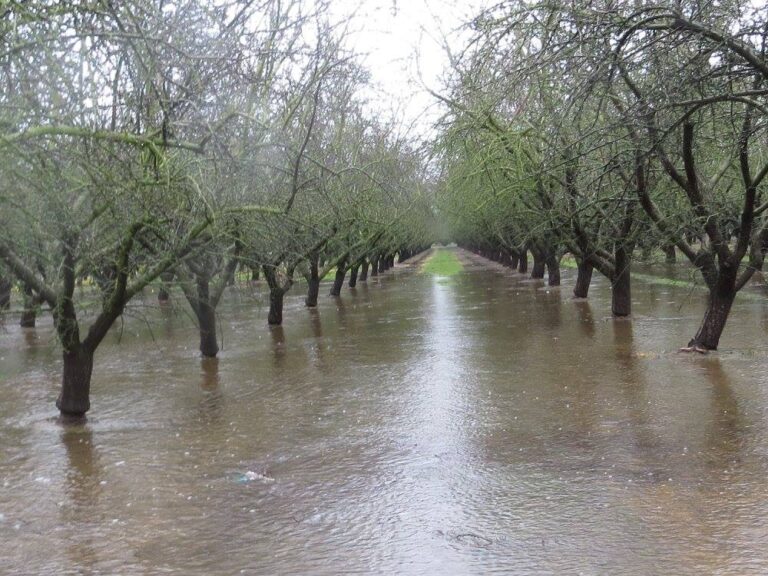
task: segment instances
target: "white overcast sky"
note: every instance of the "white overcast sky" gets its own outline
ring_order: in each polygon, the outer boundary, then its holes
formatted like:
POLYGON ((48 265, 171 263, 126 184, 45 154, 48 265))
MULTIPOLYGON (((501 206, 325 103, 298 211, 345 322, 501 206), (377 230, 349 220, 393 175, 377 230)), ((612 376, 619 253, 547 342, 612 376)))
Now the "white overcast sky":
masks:
POLYGON ((445 34, 450 40, 455 50, 463 41, 456 36, 456 29, 478 12, 481 6, 488 3, 483 0, 332 0, 332 10, 339 15, 354 14, 349 47, 365 55, 364 63, 372 75, 374 89, 365 93, 372 105, 386 115, 394 114, 407 124, 415 123, 414 129, 417 134, 426 135, 431 124, 438 114, 434 99, 421 86, 420 76, 429 87, 436 89, 440 87, 439 79, 449 60, 441 45, 445 34))

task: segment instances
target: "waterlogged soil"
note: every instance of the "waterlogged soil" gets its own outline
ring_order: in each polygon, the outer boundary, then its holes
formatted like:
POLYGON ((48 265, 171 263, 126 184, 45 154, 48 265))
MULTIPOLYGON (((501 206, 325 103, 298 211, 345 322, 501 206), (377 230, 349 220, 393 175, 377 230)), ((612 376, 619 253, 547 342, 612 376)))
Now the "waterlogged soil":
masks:
POLYGON ((63 426, 54 418, 60 356, 48 320, 35 330, 22 331, 9 323, 0 332, 0 573, 9 574, 580 574, 768 574, 768 299, 738 299, 718 353, 702 356, 676 353, 695 331, 704 307, 702 292, 638 282, 633 285, 633 320, 610 320, 610 285, 596 274, 588 302, 570 299, 575 270, 563 270, 563 288, 554 289, 458 250, 463 269, 449 278, 399 266, 335 300, 324 296, 317 311, 304 310, 300 292, 288 296, 284 328, 268 330, 263 287, 243 287, 229 294, 219 315, 223 346, 219 361, 200 362, 195 328, 177 294, 178 308, 159 308, 148 292, 97 352, 90 417, 83 426, 63 426))

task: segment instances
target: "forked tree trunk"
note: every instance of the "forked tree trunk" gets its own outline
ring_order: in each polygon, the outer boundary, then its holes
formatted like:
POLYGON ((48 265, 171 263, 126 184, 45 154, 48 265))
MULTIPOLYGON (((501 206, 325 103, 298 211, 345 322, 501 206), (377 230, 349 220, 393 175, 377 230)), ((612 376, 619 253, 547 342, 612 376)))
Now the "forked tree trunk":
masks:
POLYGON ((631 257, 626 248, 620 248, 615 250, 615 273, 612 282, 612 314, 617 317, 625 317, 631 315, 631 257))
POLYGON ((93 365, 93 353, 80 347, 79 351, 71 352, 63 351, 63 370, 62 387, 56 405, 62 414, 66 416, 81 417, 90 409, 89 395, 93 365))
POLYGON ((587 298, 591 282, 593 272, 593 268, 592 264, 585 260, 577 262, 577 278, 573 293, 575 298, 587 298))
POLYGON ((350 277, 348 285, 351 288, 357 287, 356 286, 358 278, 359 266, 360 265, 356 265, 351 267, 350 272, 350 277))
POLYGON ((362 260, 361 268, 359 278, 360 281, 363 282, 367 281, 368 276, 369 264, 367 259, 362 260))
POLYGON ((518 265, 518 273, 527 273, 528 267, 528 255, 527 250, 523 250, 520 254, 518 265))

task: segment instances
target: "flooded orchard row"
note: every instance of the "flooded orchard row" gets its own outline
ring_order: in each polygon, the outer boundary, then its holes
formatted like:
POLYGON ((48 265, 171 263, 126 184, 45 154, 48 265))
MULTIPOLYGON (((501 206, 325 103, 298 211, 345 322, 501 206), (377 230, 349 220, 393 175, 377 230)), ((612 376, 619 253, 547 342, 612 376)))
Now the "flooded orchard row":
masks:
POLYGON ((219 360, 199 360, 196 329, 178 296, 175 308, 158 309, 151 293, 97 351, 90 418, 83 426, 61 426, 54 417, 60 359, 50 325, 24 331, 8 323, 0 332, 0 483, 0 572, 11 574, 334 574, 343 573, 456 574, 762 574, 768 572, 768 371, 768 298, 738 298, 718 353, 702 357, 676 353, 700 322, 704 294, 687 288, 635 282, 632 321, 610 319, 610 285, 595 276, 589 302, 570 299, 575 273, 564 269, 562 287, 553 289, 459 250, 465 269, 451 278, 399 269, 305 310, 299 289, 287 296, 284 327, 268 330, 258 288, 244 288, 229 295, 220 316, 223 345, 219 360))

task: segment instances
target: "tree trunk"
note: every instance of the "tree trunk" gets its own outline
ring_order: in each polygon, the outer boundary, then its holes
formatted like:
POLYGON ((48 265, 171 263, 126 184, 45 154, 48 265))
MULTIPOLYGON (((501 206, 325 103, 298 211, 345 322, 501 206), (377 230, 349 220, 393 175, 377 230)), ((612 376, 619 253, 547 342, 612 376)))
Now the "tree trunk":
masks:
POLYGON ((573 293, 575 298, 587 298, 591 282, 593 272, 593 268, 592 264, 586 261, 579 261, 577 264, 578 273, 575 287, 573 293))
POLYGON ((362 261, 359 279, 362 283, 363 282, 367 281, 368 276, 369 264, 367 258, 362 261))
POLYGON ((371 276, 374 277, 378 276, 379 272, 379 258, 377 254, 371 262, 371 276))
POLYGON ((736 273, 729 271, 725 273, 721 270, 715 286, 710 290, 708 306, 701 325, 696 335, 689 343, 689 347, 707 350, 716 350, 719 344, 719 340, 724 329, 737 292, 735 287, 736 273))
POLYGON ((630 253, 627 249, 622 247, 615 250, 615 273, 612 282, 612 314, 617 317, 625 317, 631 315, 631 260, 630 253))
POLYGON ((523 274, 527 272, 528 268, 528 255, 527 250, 523 250, 520 254, 518 265, 518 272, 523 274))
POLYGON ((23 309, 20 320, 20 327, 27 328, 34 328, 36 323, 36 317, 41 300, 34 294, 32 290, 27 287, 23 288, 23 309))
POLYGON ((283 309, 284 291, 277 288, 270 288, 270 307, 268 315, 268 325, 281 325, 283 318, 283 309))
POLYGON ((161 283, 158 293, 158 302, 162 304, 167 303, 170 299, 170 295, 168 289, 167 283, 171 282, 174 277, 173 271, 169 272, 165 272, 160 275, 161 283))
POLYGON ((518 252, 510 252, 509 255, 509 267, 514 270, 518 269, 519 261, 519 257, 517 253, 518 252))
POLYGON ((320 283, 319 270, 319 259, 315 254, 309 257, 310 275, 308 281, 307 295, 305 301, 306 308, 307 307, 313 308, 317 306, 318 300, 320 283))
POLYGON ((203 357, 210 358, 216 357, 219 349, 217 341, 215 308, 211 304, 209 292, 209 280, 197 278, 197 299, 195 309, 198 318, 200 339, 200 351, 203 357))
POLYGON ((548 286, 560 286, 561 280, 559 259, 553 250, 547 257, 546 261, 546 265, 548 273, 548 286))
POLYGON ((543 279, 545 274, 545 259, 540 251, 536 250, 532 250, 533 260, 534 261, 531 273, 531 278, 536 279, 543 279))
POLYGON ((674 244, 666 244, 662 245, 662 249, 665 255, 665 263, 672 264, 676 262, 676 252, 674 244))
POLYGON ((251 270, 252 272, 251 277, 251 281, 258 281, 260 278, 260 270, 259 266, 254 266, 251 270))
POLYGON ((379 264, 379 273, 383 273, 387 271, 388 267, 388 261, 387 256, 384 255, 380 256, 378 260, 379 264))
POLYGON ((6 278, 0 276, 0 310, 6 310, 10 308, 10 302, 12 286, 12 282, 6 278))
POLYGON ((338 263, 333 285, 330 292, 330 295, 336 297, 340 295, 346 273, 347 268, 346 261, 338 263))
POLYGON ((350 272, 350 277, 348 285, 351 288, 357 287, 356 286, 358 278, 359 266, 360 265, 356 265, 351 267, 350 272))
POLYGON ((90 408, 89 394, 93 364, 93 353, 81 348, 75 352, 63 352, 63 370, 62 387, 56 405, 63 416, 82 417, 90 408))

